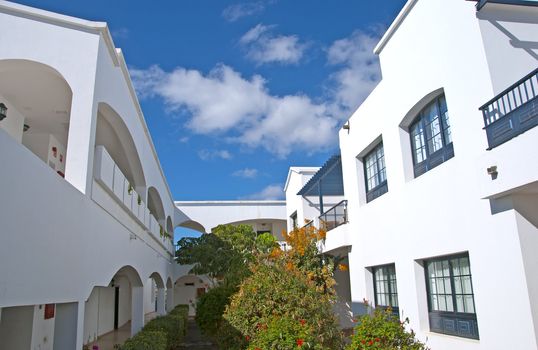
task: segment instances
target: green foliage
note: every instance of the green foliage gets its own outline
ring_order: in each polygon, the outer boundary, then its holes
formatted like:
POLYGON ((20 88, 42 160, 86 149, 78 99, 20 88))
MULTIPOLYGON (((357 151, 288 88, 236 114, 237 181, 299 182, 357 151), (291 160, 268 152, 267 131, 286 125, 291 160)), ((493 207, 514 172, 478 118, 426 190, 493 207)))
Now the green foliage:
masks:
POLYGON ((186 333, 186 326, 188 315, 188 305, 177 305, 167 316, 158 317, 148 322, 142 330, 119 347, 120 350, 166 350, 177 347, 182 341, 186 333))
POLYGON ((211 289, 198 299, 196 307, 196 321, 201 330, 206 334, 214 336, 222 325, 223 321, 223 315, 225 308, 233 294, 237 292, 238 288, 235 286, 227 283, 211 289))
POLYGON ((258 331, 251 340, 248 347, 249 350, 263 349, 268 350, 293 349, 300 347, 306 349, 314 349, 319 350, 324 349, 313 334, 312 327, 307 320, 298 320, 287 317, 270 317, 268 324, 257 324, 258 331))
POLYGON ((372 315, 366 315, 360 318, 359 323, 356 327, 352 338, 352 342, 347 348, 347 350, 367 349, 390 350, 428 350, 426 346, 415 338, 415 334, 412 330, 408 332, 405 327, 409 322, 407 318, 403 323, 389 310, 384 310, 376 309, 372 315))
POLYGON ((199 275, 207 275, 214 279, 221 280, 225 278, 240 280, 248 275, 248 263, 253 260, 255 249, 255 243, 256 235, 251 226, 247 225, 219 225, 214 230, 212 234, 205 234, 197 238, 190 237, 182 238, 178 243, 178 249, 176 252, 176 260, 179 264, 195 266, 189 272, 199 275))
POLYGON ((256 250, 262 253, 263 254, 269 254, 273 249, 278 248, 278 245, 275 237, 270 233, 264 233, 262 234, 257 236, 255 240, 255 242, 256 250))
POLYGON ((272 323, 274 318, 285 318, 295 320, 307 320, 315 337, 316 344, 320 345, 320 349, 342 349, 342 343, 341 334, 337 327, 336 320, 333 313, 329 295, 320 293, 314 284, 302 273, 294 268, 290 269, 281 262, 270 264, 261 263, 253 268, 254 273, 241 284, 239 292, 232 297, 231 302, 225 311, 224 318, 236 329, 242 334, 253 338, 259 330, 259 325, 272 323))
POLYGON ((151 330, 153 331, 142 331, 140 332, 132 338, 128 339, 121 347, 121 350, 168 350, 169 348, 167 342, 167 336, 165 332, 161 331, 151 330))

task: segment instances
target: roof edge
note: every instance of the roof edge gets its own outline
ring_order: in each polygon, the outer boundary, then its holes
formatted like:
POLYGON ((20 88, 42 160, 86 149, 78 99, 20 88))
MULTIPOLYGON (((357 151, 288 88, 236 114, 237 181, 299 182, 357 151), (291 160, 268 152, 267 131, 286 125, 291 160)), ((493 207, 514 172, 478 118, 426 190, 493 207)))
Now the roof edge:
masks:
POLYGON ((380 40, 376 46, 373 52, 377 55, 379 55, 389 41, 407 16, 411 10, 418 1, 419 0, 409 0, 404 6, 390 26, 380 40))

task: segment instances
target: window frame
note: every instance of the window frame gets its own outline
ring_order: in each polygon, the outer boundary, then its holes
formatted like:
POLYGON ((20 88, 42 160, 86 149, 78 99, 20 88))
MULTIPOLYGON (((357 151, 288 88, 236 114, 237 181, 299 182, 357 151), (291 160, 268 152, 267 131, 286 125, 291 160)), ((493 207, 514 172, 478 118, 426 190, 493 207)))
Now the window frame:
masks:
POLYGON ((452 127, 450 124, 450 117, 448 111, 448 105, 445 94, 441 94, 433 99, 420 110, 412 121, 409 126, 409 133, 415 178, 423 174, 454 157, 454 152, 452 136, 452 127), (433 106, 435 109, 437 116, 439 128, 439 132, 428 139, 427 127, 433 122, 428 122, 428 115, 426 112, 433 106), (442 145, 438 150, 430 152, 430 148, 429 141, 435 138, 438 134, 442 145), (418 125, 421 132, 416 135, 420 135, 421 147, 417 148, 415 142, 415 135, 414 131, 418 125), (417 158, 417 151, 420 149, 426 157, 419 162, 417 158), (441 100, 444 99, 446 109, 446 113, 441 113, 442 109, 441 100), (447 142, 447 135, 450 135, 450 142, 447 142))
MULTIPOLYGON (((427 301, 429 316, 430 331, 437 333, 479 340, 479 335, 476 311, 476 305, 474 295, 474 289, 472 281, 471 261, 468 252, 423 259, 425 277, 427 301), (447 261, 449 266, 449 273, 452 304, 453 311, 432 310, 432 304, 431 279, 429 275, 428 263, 447 261), (460 258, 467 258, 469 266, 469 273, 472 299, 474 312, 462 312, 458 311, 455 283, 454 272, 452 261, 460 258)), ((465 276, 460 274, 457 277, 465 276)), ((446 292, 441 295, 448 295, 446 292)), ((468 294, 458 294, 461 295, 470 295, 468 294)), ((439 295, 442 293, 435 293, 439 295)))
POLYGON ((399 304, 398 296, 397 279, 396 272, 395 263, 390 263, 371 267, 373 283, 375 308, 386 309, 391 308, 393 313, 394 314, 399 316, 399 304), (379 302, 377 286, 376 273, 383 269, 388 269, 392 268, 396 290, 395 292, 392 291, 391 280, 391 275, 388 273, 385 274, 389 277, 388 282, 388 293, 382 293, 389 297, 389 303, 392 304, 393 297, 394 297, 398 305, 381 305, 379 302))
POLYGON ((366 198, 366 202, 368 203, 388 192, 388 183, 386 169, 385 153, 384 148, 383 141, 380 141, 362 158, 364 174, 365 186, 366 198), (374 175, 378 183, 377 185, 370 189, 369 188, 368 165, 368 157, 375 156, 375 164, 378 170, 374 175), (385 179, 381 181, 380 159, 382 158, 377 158, 377 152, 382 148, 383 156, 382 155, 384 167, 382 168, 384 171, 385 179))

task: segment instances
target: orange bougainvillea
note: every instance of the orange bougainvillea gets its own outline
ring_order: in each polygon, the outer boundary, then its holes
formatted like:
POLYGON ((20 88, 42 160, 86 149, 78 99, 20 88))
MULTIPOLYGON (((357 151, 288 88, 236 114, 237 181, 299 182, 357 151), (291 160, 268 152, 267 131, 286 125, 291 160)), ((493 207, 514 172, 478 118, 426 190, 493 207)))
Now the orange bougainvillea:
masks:
POLYGON ((321 240, 324 240, 326 236, 326 231, 321 229, 317 229, 312 226, 307 226, 309 227, 296 228, 289 233, 283 230, 282 234, 286 242, 292 249, 292 253, 297 254, 303 256, 309 247, 321 240))

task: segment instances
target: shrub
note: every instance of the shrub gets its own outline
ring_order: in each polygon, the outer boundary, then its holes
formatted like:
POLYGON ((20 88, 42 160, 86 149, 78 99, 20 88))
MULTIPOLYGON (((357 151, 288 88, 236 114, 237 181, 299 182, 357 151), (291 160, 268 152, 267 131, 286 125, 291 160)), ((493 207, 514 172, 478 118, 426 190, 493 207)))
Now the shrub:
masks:
POLYGON ((168 350, 167 337, 166 333, 162 331, 152 330, 147 331, 143 330, 136 335, 132 338, 128 339, 120 348, 122 350, 168 350))
POLYGON ((338 329, 335 317, 332 310, 331 300, 329 295, 321 293, 316 289, 316 285, 301 272, 290 266, 276 262, 272 264, 261 264, 253 268, 253 275, 245 280, 241 285, 239 292, 232 297, 230 304, 225 311, 224 318, 244 336, 254 338, 259 330, 259 324, 269 324, 275 318, 286 318, 294 320, 307 320, 312 328, 316 343, 320 349, 342 349, 341 333, 338 329))
POLYGON ((185 327, 185 319, 182 315, 174 314, 158 317, 148 322, 144 328, 144 331, 161 331, 165 333, 167 338, 167 343, 169 347, 175 347, 179 345, 184 337, 185 327))
POLYGON ((250 342, 248 349, 251 350, 261 349, 268 350, 293 349, 300 347, 306 349, 324 349, 313 334, 312 327, 307 320, 297 320, 287 317, 272 317, 267 324, 261 324, 257 325, 259 330, 250 342))
POLYGON ((384 310, 376 309, 372 315, 366 315, 361 317, 358 324, 355 328, 351 344, 346 348, 349 350, 365 349, 394 350, 428 350, 426 346, 415 338, 415 334, 412 330, 407 331, 405 327, 409 322, 408 318, 403 322, 399 321, 398 317, 392 314, 391 310, 384 310))
POLYGON ((196 322, 202 331, 206 334, 211 336, 215 335, 223 320, 223 315, 226 305, 228 304, 231 297, 237 290, 237 288, 228 284, 224 284, 211 289, 205 294, 198 299, 196 307, 196 322))

